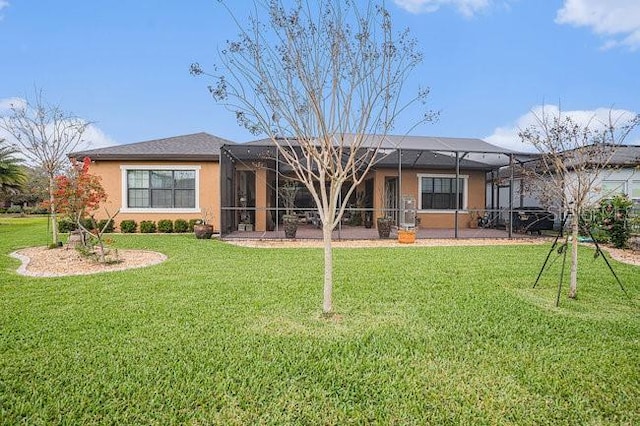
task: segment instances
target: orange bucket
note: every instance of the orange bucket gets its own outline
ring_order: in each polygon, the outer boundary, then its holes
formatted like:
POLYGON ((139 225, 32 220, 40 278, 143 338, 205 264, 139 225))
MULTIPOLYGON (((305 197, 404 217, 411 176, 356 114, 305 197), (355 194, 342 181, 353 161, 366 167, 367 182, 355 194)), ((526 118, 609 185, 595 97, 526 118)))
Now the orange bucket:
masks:
POLYGON ((416 237, 416 232, 413 230, 398 230, 398 242, 402 244, 411 244, 415 243, 416 237))

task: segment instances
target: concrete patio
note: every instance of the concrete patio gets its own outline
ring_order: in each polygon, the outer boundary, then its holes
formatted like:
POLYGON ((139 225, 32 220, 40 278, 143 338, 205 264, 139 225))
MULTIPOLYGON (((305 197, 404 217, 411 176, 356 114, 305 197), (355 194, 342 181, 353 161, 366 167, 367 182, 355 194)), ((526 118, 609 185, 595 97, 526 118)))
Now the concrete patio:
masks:
MULTIPOLYGON (((368 229, 361 226, 356 227, 343 225, 340 229, 336 229, 333 233, 333 240, 372 240, 379 239, 378 233, 375 228, 368 229)), ((467 228, 458 229, 458 239, 502 239, 509 238, 508 231, 504 229, 482 228, 473 229, 467 228)), ((228 234, 224 235, 223 239, 228 240, 243 239, 260 240, 275 240, 286 239, 283 227, 276 231, 257 232, 245 231, 235 231, 228 234)), ((455 239, 455 229, 435 229, 423 228, 417 230, 416 239, 455 239)), ((322 239, 322 230, 310 225, 300 224, 297 231, 296 239, 322 239)), ((513 233, 511 237, 520 239, 525 238, 544 238, 536 235, 517 233, 513 233)), ((389 239, 397 239, 397 229, 393 227, 389 239)))

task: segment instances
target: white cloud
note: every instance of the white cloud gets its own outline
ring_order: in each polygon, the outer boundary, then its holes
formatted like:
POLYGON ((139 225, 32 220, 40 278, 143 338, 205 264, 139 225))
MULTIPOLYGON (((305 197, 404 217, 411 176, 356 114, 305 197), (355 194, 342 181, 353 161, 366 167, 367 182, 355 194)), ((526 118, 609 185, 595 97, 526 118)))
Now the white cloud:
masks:
MULTIPOLYGON (((528 144, 523 143, 518 135, 519 132, 525 129, 538 124, 538 119, 546 115, 548 117, 557 116, 560 110, 558 106, 552 105, 547 105, 543 106, 536 106, 529 112, 519 117, 515 122, 502 126, 496 128, 492 134, 483 139, 488 142, 499 146, 518 151, 529 152, 535 152, 534 147, 528 144)), ((593 129, 599 129, 609 122, 609 116, 616 123, 620 124, 635 117, 636 113, 628 110, 604 108, 598 108, 594 110, 586 110, 562 111, 562 115, 570 117, 573 121, 584 126, 588 125, 593 129)), ((639 143, 628 140, 625 143, 639 143)))
POLYGON ((640 49, 640 1, 636 0, 564 0, 564 5, 557 13, 555 23, 572 25, 578 27, 588 27, 598 35, 605 37, 605 42, 601 48, 608 49, 620 46, 624 46, 632 50, 640 49))
POLYGON ((96 125, 92 124, 87 127, 87 128, 82 138, 86 141, 86 149, 92 149, 101 148, 109 146, 117 145, 118 143, 106 134, 99 128, 96 125))
POLYGON ((4 17, 3 13, 2 15, 2 10, 7 7, 9 6, 9 4, 8 0, 0 0, 0 21, 2 21, 4 17))
POLYGON ((411 13, 417 14, 420 13, 429 13, 437 11, 440 7, 447 6, 454 6, 460 13, 466 17, 472 17, 476 14, 488 8, 494 0, 394 0, 395 4, 411 13))
POLYGON ((5 112, 9 111, 13 107, 20 108, 24 108, 27 103, 25 99, 17 97, 10 98, 6 98, 0 99, 0 112, 5 112))

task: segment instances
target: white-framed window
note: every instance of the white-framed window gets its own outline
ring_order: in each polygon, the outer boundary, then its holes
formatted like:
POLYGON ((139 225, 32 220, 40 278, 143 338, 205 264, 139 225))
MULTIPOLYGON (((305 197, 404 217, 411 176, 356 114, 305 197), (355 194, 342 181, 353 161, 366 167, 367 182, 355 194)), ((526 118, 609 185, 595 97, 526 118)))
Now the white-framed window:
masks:
POLYGON ((606 198, 610 198, 616 195, 621 194, 627 194, 627 190, 626 186, 627 182, 624 180, 603 180, 601 184, 601 197, 606 198))
POLYGON ((199 212, 199 176, 200 166, 194 165, 166 166, 138 165, 121 166, 122 178, 122 201, 121 212, 136 213, 136 212, 159 213, 165 212, 170 213, 190 213, 199 212))
POLYGON ((632 180, 629 184, 629 198, 634 201, 635 205, 640 205, 640 180, 632 180))
POLYGON ((456 186, 456 176, 451 174, 418 174, 418 185, 419 193, 418 208, 422 211, 454 211, 456 208, 456 198, 459 210, 466 210, 467 206, 468 192, 468 175, 459 175, 457 189, 456 186))

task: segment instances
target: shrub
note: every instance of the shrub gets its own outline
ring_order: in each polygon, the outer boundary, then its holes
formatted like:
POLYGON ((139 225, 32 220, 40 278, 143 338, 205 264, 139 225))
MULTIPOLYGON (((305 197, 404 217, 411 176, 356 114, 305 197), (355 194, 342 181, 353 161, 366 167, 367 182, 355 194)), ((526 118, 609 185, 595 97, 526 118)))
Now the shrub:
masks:
POLYGON ((86 218, 84 218, 80 219, 80 224, 85 228, 88 230, 92 230, 96 228, 98 226, 97 225, 94 219, 90 217, 86 218))
POLYGON ((594 238, 596 242, 601 243, 609 243, 610 241, 610 237, 608 233, 603 229, 599 227, 596 227, 591 230, 593 238, 594 238))
POLYGON ((58 221, 58 231, 61 233, 68 233, 78 228, 75 222, 69 218, 60 218, 58 221))
POLYGON ((21 214, 22 212, 22 207, 18 205, 13 205, 8 208, 7 207, 6 213, 11 214, 21 214))
POLYGON ((135 233, 137 229, 137 223, 133 220, 124 220, 120 222, 120 229, 122 233, 135 233))
POLYGON ((194 232, 194 226, 197 224, 201 223, 201 219, 190 219, 188 223, 188 232, 194 232))
POLYGON ((109 221, 108 219, 103 219, 99 221, 98 220, 97 226, 99 231, 102 231, 103 227, 105 233, 112 233, 114 230, 114 221, 112 220, 109 221), (107 222, 109 222, 108 226, 107 222), (107 225, 106 227, 105 229, 105 225, 107 225))
POLYGON ((598 218, 598 225, 608 233, 611 243, 617 248, 621 248, 625 247, 630 236, 630 226, 628 216, 633 203, 626 195, 616 195, 615 197, 601 200, 598 218))
POLYGON ((156 225, 155 221, 151 221, 145 220, 140 222, 140 232, 143 233, 155 233, 157 228, 156 229, 156 225))
POLYGON ((174 223, 174 232, 179 233, 185 233, 187 232, 189 228, 189 224, 186 220, 182 219, 176 219, 174 223))
POLYGON ((157 226, 158 232, 165 233, 172 233, 173 231, 173 223, 171 220, 167 219, 162 219, 164 220, 159 220, 157 226))
POLYGON ((36 206, 34 207, 26 207, 24 208, 24 212, 25 214, 34 215, 44 215, 49 213, 49 209, 45 207, 41 206, 36 206))

